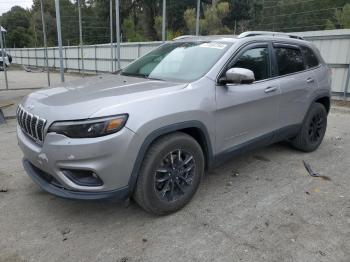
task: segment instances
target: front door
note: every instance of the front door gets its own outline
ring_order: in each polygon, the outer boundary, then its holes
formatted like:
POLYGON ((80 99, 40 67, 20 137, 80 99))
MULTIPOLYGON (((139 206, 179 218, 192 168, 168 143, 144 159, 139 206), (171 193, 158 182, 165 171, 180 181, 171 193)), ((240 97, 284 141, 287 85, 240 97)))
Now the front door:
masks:
POLYGON ((216 153, 219 154, 229 152, 242 146, 265 139, 271 138, 273 133, 277 126, 278 112, 278 98, 280 94, 279 80, 272 79, 271 46, 267 43, 253 44, 246 47, 235 56, 223 72, 224 73, 229 69, 235 67, 250 69, 254 72, 255 78, 255 82, 248 84, 229 84, 216 86, 216 101, 217 105, 216 118, 216 153))

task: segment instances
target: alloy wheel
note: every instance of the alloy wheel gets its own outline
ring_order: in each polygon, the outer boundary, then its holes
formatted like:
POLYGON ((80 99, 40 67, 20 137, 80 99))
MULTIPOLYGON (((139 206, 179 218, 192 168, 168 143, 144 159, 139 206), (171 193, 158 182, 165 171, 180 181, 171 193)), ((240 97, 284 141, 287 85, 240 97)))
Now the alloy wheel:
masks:
POLYGON ((320 114, 316 114, 316 115, 312 117, 309 127, 308 134, 309 138, 312 143, 314 143, 318 142, 322 135, 323 130, 324 126, 324 120, 322 115, 320 114))
POLYGON ((177 149, 167 154, 161 161, 159 165, 155 171, 155 178, 154 182, 155 190, 160 199, 169 202, 173 202, 185 196, 193 184, 193 179, 195 175, 196 170, 196 166, 194 158, 192 154, 184 150, 180 149, 177 149))

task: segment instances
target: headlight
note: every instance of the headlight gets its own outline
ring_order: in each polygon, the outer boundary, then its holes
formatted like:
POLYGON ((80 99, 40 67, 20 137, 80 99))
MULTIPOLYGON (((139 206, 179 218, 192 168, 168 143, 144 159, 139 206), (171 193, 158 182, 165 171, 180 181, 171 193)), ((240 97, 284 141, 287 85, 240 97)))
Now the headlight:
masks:
POLYGON ((48 132, 55 132, 59 134, 62 134, 68 137, 73 138, 87 138, 98 137, 108 135, 117 132, 124 127, 128 117, 125 113, 124 115, 120 115, 103 118, 99 118, 77 121, 62 121, 54 122, 49 128, 48 132))

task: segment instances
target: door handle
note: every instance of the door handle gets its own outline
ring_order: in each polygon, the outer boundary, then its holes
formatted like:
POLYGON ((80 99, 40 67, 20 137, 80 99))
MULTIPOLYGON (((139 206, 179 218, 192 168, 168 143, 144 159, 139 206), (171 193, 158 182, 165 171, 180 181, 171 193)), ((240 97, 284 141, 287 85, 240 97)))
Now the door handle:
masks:
POLYGON ((306 82, 309 83, 313 83, 315 80, 313 78, 309 77, 310 78, 307 78, 306 82))
POLYGON ((264 92, 266 93, 270 93, 276 91, 277 89, 277 87, 270 87, 266 88, 264 92))

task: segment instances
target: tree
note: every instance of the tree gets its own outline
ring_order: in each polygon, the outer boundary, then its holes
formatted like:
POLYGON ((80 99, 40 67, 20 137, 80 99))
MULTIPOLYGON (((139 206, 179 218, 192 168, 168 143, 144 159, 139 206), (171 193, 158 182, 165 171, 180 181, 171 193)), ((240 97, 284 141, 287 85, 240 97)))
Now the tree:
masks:
POLYGON ((224 24, 229 27, 233 28, 234 24, 237 22, 244 20, 249 20, 251 17, 250 13, 251 9, 251 5, 249 0, 232 0, 230 1, 229 2, 229 7, 228 14, 223 21, 224 24))
POLYGON ((142 36, 138 31, 135 24, 133 17, 129 16, 128 18, 124 19, 123 23, 124 35, 125 39, 130 42, 135 42, 142 41, 143 37, 142 36))
POLYGON ((187 9, 184 13, 184 19, 187 29, 188 34, 195 34, 196 18, 196 12, 195 8, 189 8, 191 9, 187 9))
MULTIPOLYGON (((310 0, 306 1, 284 0, 201 0, 200 13, 200 34, 230 34, 250 30, 289 31, 308 31, 335 28, 349 28, 350 10, 349 0, 310 0)), ((120 16, 122 41, 147 41, 162 40, 162 0, 121 0, 120 5, 120 16)), ((8 30, 7 37, 8 46, 24 47, 43 46, 43 41, 40 0, 34 0, 31 8, 27 10, 17 6, 0 16, 0 23, 8 30)), ((108 43, 110 39, 110 0, 80 0, 82 12, 83 44, 93 44, 108 43)), ((166 13, 167 11, 166 28, 167 40, 182 34, 194 34, 196 19, 196 0, 167 0, 166 13)), ((79 45, 78 5, 76 0, 60 0, 62 35, 63 45, 79 45)), ((47 32, 48 46, 57 46, 57 38, 55 4, 55 0, 44 0, 45 18, 47 32)), ((113 21, 112 30, 115 42, 115 1, 113 0, 113 21)))
MULTIPOLYGON (((228 2, 220 2, 214 5, 205 5, 204 10, 204 18, 200 19, 200 33, 204 35, 211 34, 226 34, 232 32, 229 28, 223 24, 223 21, 227 16, 229 12, 229 6, 228 2)), ((184 19, 186 23, 187 29, 189 32, 193 32, 195 23, 195 9, 187 9, 184 14, 184 19)))
POLYGON ((184 13, 187 9, 196 8, 196 0, 180 0, 182 1, 174 0, 167 0, 167 28, 174 32, 183 33, 186 27, 185 16, 184 18, 184 13))
POLYGON ((336 10, 334 16, 334 21, 330 20, 327 20, 327 24, 326 28, 328 29, 345 28, 350 28, 350 4, 346 4, 341 10, 336 10))
POLYGON ((17 47, 28 47, 33 45, 34 41, 33 33, 30 27, 30 12, 19 6, 13 6, 11 10, 5 13, 1 16, 0 23, 7 31, 7 45, 10 47, 16 46, 17 47))

